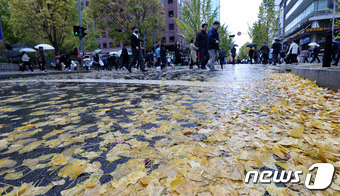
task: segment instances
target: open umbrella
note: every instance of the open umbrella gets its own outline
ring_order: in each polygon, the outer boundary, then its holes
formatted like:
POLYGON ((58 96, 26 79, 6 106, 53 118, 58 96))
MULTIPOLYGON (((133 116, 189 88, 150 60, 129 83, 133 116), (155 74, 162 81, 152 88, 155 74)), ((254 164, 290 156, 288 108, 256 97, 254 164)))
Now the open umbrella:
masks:
POLYGON ((38 48, 43 47, 44 50, 52 50, 56 49, 52 46, 47 44, 38 44, 40 45, 36 45, 35 48, 36 49, 40 49, 38 48))
POLYGON ((246 46, 247 47, 255 47, 259 45, 255 43, 251 43, 246 46))
POLYGON ((318 46, 316 45, 320 45, 318 44, 313 42, 313 43, 308 44, 308 46, 313 47, 318 46))
POLYGON ((94 51, 93 50, 92 55, 95 55, 101 52, 103 50, 98 49, 94 51))
POLYGON ((238 45, 236 44, 230 44, 227 46, 234 47, 238 47, 238 45))
POLYGON ((35 52, 37 51, 31 48, 23 48, 18 51, 20 52, 35 52))

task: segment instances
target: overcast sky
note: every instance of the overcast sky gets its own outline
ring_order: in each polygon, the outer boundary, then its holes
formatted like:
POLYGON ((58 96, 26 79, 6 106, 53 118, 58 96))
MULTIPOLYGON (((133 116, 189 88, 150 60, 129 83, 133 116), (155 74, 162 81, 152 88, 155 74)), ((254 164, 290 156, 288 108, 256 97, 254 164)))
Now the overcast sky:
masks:
POLYGON ((256 21, 260 3, 263 1, 261 0, 220 0, 221 8, 221 24, 228 24, 228 29, 231 33, 236 35, 234 39, 236 44, 240 47, 248 41, 251 41, 248 35, 248 24, 251 26, 256 21), (241 36, 237 36, 237 31, 243 33, 241 36))

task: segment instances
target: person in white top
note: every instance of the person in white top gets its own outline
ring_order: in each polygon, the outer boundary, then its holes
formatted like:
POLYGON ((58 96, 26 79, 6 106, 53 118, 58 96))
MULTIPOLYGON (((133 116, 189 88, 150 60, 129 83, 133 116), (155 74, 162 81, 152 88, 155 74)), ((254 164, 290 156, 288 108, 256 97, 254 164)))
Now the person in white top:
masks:
POLYGON ((30 58, 27 54, 26 52, 21 53, 23 54, 21 59, 23 63, 22 67, 21 65, 19 70, 22 71, 23 71, 27 68, 29 68, 33 73, 33 68, 31 64, 30 63, 30 58))
POLYGON ((293 40, 290 45, 290 47, 287 54, 289 59, 288 63, 298 63, 297 57, 299 52, 299 48, 298 44, 296 44, 293 40))

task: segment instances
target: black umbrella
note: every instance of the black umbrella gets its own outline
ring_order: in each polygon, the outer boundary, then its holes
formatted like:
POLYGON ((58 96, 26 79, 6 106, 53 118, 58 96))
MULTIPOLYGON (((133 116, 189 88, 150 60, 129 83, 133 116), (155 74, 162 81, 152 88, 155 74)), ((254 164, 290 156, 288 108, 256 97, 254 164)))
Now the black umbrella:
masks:
POLYGON ((238 47, 238 45, 236 44, 230 44, 227 46, 234 47, 238 47))
POLYGON ((255 47, 259 45, 255 43, 251 43, 246 46, 247 47, 255 47))

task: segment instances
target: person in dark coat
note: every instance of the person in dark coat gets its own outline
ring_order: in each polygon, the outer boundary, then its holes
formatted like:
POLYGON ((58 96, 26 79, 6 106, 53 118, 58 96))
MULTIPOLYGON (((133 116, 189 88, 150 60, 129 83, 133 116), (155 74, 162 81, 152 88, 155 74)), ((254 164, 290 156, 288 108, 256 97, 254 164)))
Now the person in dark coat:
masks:
POLYGON ((263 42, 263 44, 259 51, 261 52, 263 61, 263 64, 268 64, 269 54, 270 50, 266 43, 267 42, 263 42))
POLYGON ((241 59, 239 55, 238 54, 237 60, 237 64, 240 64, 241 63, 241 59))
MULTIPOLYGON (((220 61, 221 69, 223 70, 224 61, 226 56, 226 53, 224 49, 222 47, 220 54, 220 61)), ((235 57, 234 55, 233 60, 235 57)))
POLYGON ((207 64, 209 59, 209 55, 207 47, 208 41, 208 36, 207 32, 208 28, 208 24, 204 23, 203 25, 202 23, 202 30, 198 33, 197 34, 196 39, 196 43, 195 43, 197 48, 199 52, 200 58, 199 57, 201 64, 201 69, 206 69, 206 64, 207 64))
POLYGON ((163 44, 161 44, 161 49, 160 53, 161 57, 161 69, 167 68, 166 67, 167 61, 166 56, 166 52, 165 45, 163 44))
POLYGON ((231 50, 231 53, 233 61, 232 64, 235 64, 236 50, 236 49, 234 46, 231 50))
POLYGON ((254 61, 256 65, 259 61, 259 51, 255 45, 254 54, 254 61))
POLYGON ((95 68, 95 70, 98 70, 99 71, 101 66, 100 66, 99 62, 100 58, 99 60, 99 55, 97 52, 93 57, 93 64, 95 68))
POLYGON ((339 48, 337 44, 333 42, 332 45, 331 52, 332 50, 332 61, 336 62, 338 53, 339 53, 339 48))
POLYGON ((312 63, 317 60, 318 60, 318 64, 319 63, 321 62, 318 56, 320 51, 320 49, 318 45, 314 47, 316 48, 313 49, 313 58, 311 62, 309 63, 312 63))
POLYGON ((280 42, 279 41, 281 40, 275 39, 275 43, 272 45, 273 53, 273 65, 277 65, 275 64, 278 63, 278 59, 281 49, 282 46, 280 42))
POLYGON ((133 33, 130 38, 131 40, 132 58, 132 60, 128 68, 128 70, 131 74, 132 73, 132 69, 131 71, 132 66, 136 65, 137 61, 140 66, 141 71, 146 72, 144 63, 143 56, 141 48, 141 42, 142 42, 139 38, 139 34, 138 36, 139 31, 137 27, 133 27, 132 29, 133 33))
POLYGON ((209 59, 208 66, 211 72, 216 70, 214 65, 219 55, 219 35, 218 31, 220 24, 220 22, 216 21, 213 24, 212 28, 209 30, 208 37, 208 43, 209 59))
POLYGON ((250 63, 253 64, 254 52, 253 48, 251 46, 249 52, 250 63))
POLYGON ((180 44, 177 40, 175 47, 175 58, 174 65, 176 66, 181 65, 182 62, 180 50, 181 50, 180 45, 180 44))
POLYGON ((129 69, 129 56, 127 48, 126 49, 127 44, 124 44, 122 50, 120 58, 121 62, 120 68, 124 67, 128 69, 129 69))

